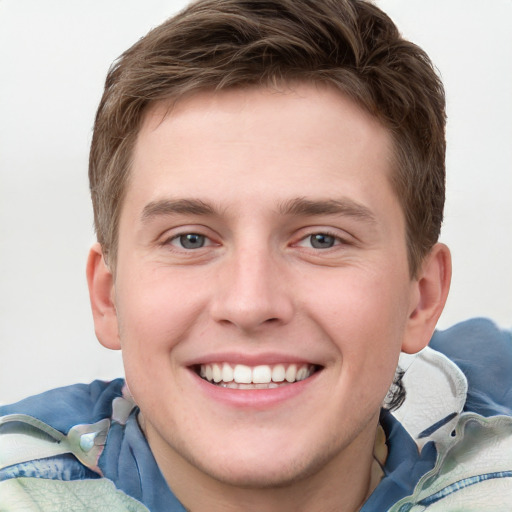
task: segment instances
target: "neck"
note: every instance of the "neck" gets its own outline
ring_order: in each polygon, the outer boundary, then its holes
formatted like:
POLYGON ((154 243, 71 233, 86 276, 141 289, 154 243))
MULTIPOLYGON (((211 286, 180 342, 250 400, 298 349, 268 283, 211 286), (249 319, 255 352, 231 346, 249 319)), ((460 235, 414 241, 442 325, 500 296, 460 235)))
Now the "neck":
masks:
POLYGON ((376 419, 372 427, 362 432, 344 449, 327 460, 320 460, 310 466, 308 472, 287 481, 250 483, 238 481, 234 478, 216 478, 181 456, 152 431, 150 425, 144 428, 147 437, 158 464, 171 489, 188 511, 195 512, 206 510, 213 512, 238 512, 242 509, 246 512, 352 512, 358 511, 376 484, 372 479, 372 469, 375 435, 377 424, 376 419))

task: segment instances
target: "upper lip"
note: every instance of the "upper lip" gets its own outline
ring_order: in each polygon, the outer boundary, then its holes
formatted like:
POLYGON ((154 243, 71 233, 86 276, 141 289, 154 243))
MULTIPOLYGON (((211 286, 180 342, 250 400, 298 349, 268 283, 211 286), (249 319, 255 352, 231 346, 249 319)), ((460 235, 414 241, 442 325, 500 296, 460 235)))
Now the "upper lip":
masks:
POLYGON ((190 367, 205 364, 221 363, 240 364, 251 366, 285 364, 312 365, 322 366, 321 364, 308 358, 301 357, 288 354, 272 352, 252 354, 233 352, 221 352, 217 353, 203 354, 187 361, 185 365, 190 367))

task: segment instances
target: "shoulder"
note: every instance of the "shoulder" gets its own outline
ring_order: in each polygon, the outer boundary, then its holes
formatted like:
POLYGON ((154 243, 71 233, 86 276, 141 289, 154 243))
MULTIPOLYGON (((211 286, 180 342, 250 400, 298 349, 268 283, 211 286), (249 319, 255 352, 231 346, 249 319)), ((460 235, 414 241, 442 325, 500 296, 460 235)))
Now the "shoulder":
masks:
MULTIPOLYGON (((98 465, 111 425, 113 416, 119 415, 119 401, 128 402, 123 396, 123 380, 119 379, 110 383, 97 381, 87 385, 80 384, 52 390, 0 408, 0 488, 2 495, 2 505, 27 501, 27 507, 37 504, 42 505, 53 497, 52 510, 64 510, 78 494, 94 488, 94 495, 111 495, 113 500, 117 492, 112 485, 107 484, 98 465), (62 507, 57 509, 56 497, 63 498, 62 507), (52 493, 54 488, 60 491, 56 494, 52 493), (85 487, 81 482, 88 482, 85 487)), ((133 409, 132 405, 124 407, 124 412, 133 409)), ((119 495, 120 504, 125 496, 119 495)))
POLYGON ((122 379, 108 382, 95 381, 88 385, 81 384, 55 389, 0 408, 0 479, 7 479, 22 476, 35 476, 67 480, 90 477, 95 474, 102 475, 97 463, 103 451, 112 420, 118 414, 121 405, 125 419, 134 406, 128 397, 123 397, 124 383, 122 379))
POLYGON ((16 403, 0 407, 0 417, 16 414, 28 415, 51 426, 65 435, 73 425, 96 423, 102 419, 111 417, 114 399, 123 395, 124 379, 117 379, 110 382, 96 380, 89 384, 77 384, 47 391, 43 393, 29 397, 16 403))
POLYGON ((437 457, 435 466, 424 474, 417 483, 413 493, 396 503, 388 512, 420 512, 427 509, 432 511, 463 510, 467 512, 487 512, 512 509, 512 418, 508 416, 499 416, 486 417, 473 413, 463 413, 459 418, 451 436, 436 444, 437 457))
POLYGON ((137 408, 123 379, 110 382, 96 381, 88 385, 80 384, 49 391, 14 404, 0 408, 0 492, 3 510, 36 510, 56 512, 67 512, 71 510, 107 510, 115 512, 142 512, 162 510, 184 511, 163 478, 137 421, 137 408))
POLYGON ((95 381, 90 384, 78 384, 52 390, 0 408, 0 493, 2 497, 2 510, 50 510, 54 512, 77 510, 77 503, 88 503, 81 510, 109 510, 117 512, 147 512, 147 508, 116 487, 113 482, 103 477, 99 463, 112 423, 125 422, 133 406, 122 379, 109 382, 95 381))
POLYGON ((458 324, 446 330, 435 332, 430 343, 431 348, 445 355, 460 368, 467 380, 468 385, 467 396, 463 410, 475 412, 484 416, 491 416, 500 414, 512 415, 512 331, 508 329, 503 329, 490 320, 483 318, 476 318, 458 324))
POLYGON ((485 319, 479 318, 463 322, 443 331, 436 331, 428 348, 417 355, 407 357, 402 361, 405 371, 404 381, 408 396, 403 406, 394 413, 416 442, 423 453, 434 445, 437 453, 435 465, 420 478, 410 496, 402 499, 390 509, 394 512, 414 512, 424 510, 446 510, 489 511, 512 507, 512 333, 485 319))

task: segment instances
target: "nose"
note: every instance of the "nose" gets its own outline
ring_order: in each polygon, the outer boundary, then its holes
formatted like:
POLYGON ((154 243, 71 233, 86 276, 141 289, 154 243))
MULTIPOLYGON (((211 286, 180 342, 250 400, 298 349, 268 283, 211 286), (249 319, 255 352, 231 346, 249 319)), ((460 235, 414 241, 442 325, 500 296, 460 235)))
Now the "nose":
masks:
POLYGON ((288 323, 293 316, 294 310, 290 283, 282 266, 284 262, 279 262, 265 249, 245 249, 232 254, 223 264, 222 270, 218 275, 218 285, 211 306, 211 313, 214 320, 227 325, 233 325, 246 332, 255 331, 271 325, 283 325, 288 323))

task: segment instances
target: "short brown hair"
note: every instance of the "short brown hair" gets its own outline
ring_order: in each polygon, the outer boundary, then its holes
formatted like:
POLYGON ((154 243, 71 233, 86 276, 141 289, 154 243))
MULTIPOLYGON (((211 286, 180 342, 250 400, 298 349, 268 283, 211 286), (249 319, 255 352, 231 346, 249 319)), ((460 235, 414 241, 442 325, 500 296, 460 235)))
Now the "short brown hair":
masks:
POLYGON ((300 81, 325 83, 335 87, 377 118, 392 134, 394 142, 394 163, 391 181, 405 215, 408 255, 411 275, 415 276, 423 259, 438 239, 442 220, 445 194, 445 104, 443 87, 427 55, 417 46, 403 39, 388 16, 371 3, 359 0, 199 0, 149 33, 123 54, 110 68, 96 118, 90 155, 89 176, 97 237, 110 263, 115 266, 119 217, 130 171, 131 154, 143 116, 149 104, 164 99, 176 100, 186 94, 205 89, 216 90, 233 87, 275 84, 300 81))

